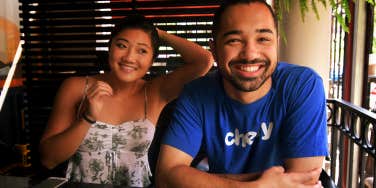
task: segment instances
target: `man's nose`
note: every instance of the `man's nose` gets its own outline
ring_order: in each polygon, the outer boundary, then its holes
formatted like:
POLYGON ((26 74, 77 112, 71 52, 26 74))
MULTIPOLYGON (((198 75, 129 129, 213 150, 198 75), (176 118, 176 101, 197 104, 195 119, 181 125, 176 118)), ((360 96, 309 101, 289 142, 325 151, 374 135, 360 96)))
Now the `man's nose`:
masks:
POLYGON ((251 60, 256 59, 260 57, 260 53, 256 43, 251 41, 248 41, 243 44, 242 49, 240 53, 240 57, 243 59, 251 60))

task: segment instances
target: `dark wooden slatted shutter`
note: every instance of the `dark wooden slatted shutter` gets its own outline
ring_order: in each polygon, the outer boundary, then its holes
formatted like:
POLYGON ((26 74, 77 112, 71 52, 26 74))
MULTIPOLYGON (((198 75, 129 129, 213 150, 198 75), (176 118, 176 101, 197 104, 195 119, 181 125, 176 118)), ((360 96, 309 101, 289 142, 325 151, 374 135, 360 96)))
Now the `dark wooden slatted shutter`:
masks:
MULTIPOLYGON (((22 58, 24 82, 26 94, 25 125, 29 131, 28 138, 31 145, 33 163, 38 165, 38 145, 40 137, 46 125, 56 92, 63 79, 72 76, 79 76, 96 74, 107 68, 107 43, 112 26, 123 17, 136 12, 144 15, 149 18, 160 28, 196 42, 208 49, 208 40, 211 36, 212 15, 220 2, 214 0, 196 1, 144 0, 123 1, 117 0, 102 0, 98 1, 88 0, 77 0, 73 1, 63 0, 19 0, 20 4, 21 30, 24 50, 22 58)), ((181 63, 179 55, 163 43, 160 48, 160 54, 150 70, 149 78, 170 72, 181 63)))

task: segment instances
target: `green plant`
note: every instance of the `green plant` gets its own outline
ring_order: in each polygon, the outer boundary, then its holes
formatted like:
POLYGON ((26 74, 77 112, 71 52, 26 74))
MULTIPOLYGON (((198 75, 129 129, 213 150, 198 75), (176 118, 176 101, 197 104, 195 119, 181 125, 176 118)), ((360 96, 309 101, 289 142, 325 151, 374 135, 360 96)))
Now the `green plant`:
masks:
MULTIPOLYGON (((337 19, 342 28, 347 32, 349 31, 349 30, 348 26, 351 20, 351 15, 350 11, 349 2, 350 0, 328 0, 331 8, 334 15, 337 19)), ((311 7, 315 14, 318 20, 319 19, 320 19, 317 7, 318 4, 322 4, 326 8, 328 3, 327 0, 299 0, 300 11, 301 13, 302 19, 304 22, 305 13, 309 12, 309 7, 311 7)), ((283 12, 288 12, 291 8, 293 1, 294 0, 275 0, 275 7, 278 20, 282 20, 282 16, 283 12)), ((375 1, 376 0, 365 0, 365 1, 374 5, 375 1)))

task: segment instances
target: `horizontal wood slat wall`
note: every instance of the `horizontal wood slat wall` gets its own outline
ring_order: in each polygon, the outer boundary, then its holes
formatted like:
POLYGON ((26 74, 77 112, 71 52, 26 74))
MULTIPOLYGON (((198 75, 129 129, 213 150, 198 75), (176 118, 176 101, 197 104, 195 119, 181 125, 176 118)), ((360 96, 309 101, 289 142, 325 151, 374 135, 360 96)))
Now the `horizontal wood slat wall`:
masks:
MULTIPOLYGON (((72 1, 66 0, 19 0, 20 4, 21 29, 22 37, 24 41, 22 58, 24 82, 26 94, 25 99, 25 126, 30 130, 29 139, 31 146, 33 164, 39 164, 37 148, 40 137, 46 125, 56 92, 63 79, 72 76, 79 76, 96 74, 107 68, 107 42, 113 26, 117 21, 123 17, 136 12, 144 15, 160 28, 196 42, 208 49, 208 40, 211 36, 212 15, 220 2, 212 0, 198 1, 144 0, 134 1, 118 0, 107 1, 79 0, 72 1)), ((171 48, 162 43, 160 50, 160 54, 151 68, 148 78, 169 72, 182 63, 177 53, 171 48)))

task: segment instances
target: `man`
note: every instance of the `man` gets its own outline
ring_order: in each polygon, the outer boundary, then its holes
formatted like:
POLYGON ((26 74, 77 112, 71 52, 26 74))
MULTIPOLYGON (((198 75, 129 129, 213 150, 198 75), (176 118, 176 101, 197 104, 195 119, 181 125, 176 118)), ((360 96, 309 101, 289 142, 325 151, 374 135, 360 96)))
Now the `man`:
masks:
POLYGON ((281 62, 277 64, 277 22, 271 7, 262 0, 231 0, 223 4, 215 15, 213 26, 213 40, 211 44, 212 51, 218 65, 219 72, 207 76, 188 84, 177 102, 176 109, 169 129, 166 133, 161 148, 157 169, 157 186, 162 187, 294 187, 320 187, 318 180, 323 160, 327 153, 326 118, 325 108, 326 103, 322 80, 315 72, 310 69, 281 62), (198 152, 201 146, 208 156, 209 168, 209 173, 197 170, 188 166, 198 152))

